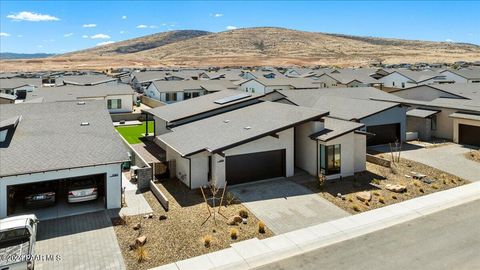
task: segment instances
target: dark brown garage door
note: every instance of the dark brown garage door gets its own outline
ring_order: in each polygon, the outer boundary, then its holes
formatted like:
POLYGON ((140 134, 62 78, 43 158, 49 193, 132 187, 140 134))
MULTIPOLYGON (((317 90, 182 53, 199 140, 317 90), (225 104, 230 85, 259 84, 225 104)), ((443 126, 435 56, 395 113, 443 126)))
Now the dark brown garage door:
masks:
POLYGON ((231 185, 254 181, 278 177, 285 176, 285 150, 277 150, 273 151, 270 151, 255 153, 230 156, 226 156, 226 179, 228 184, 231 185))
POLYGON ((480 126, 473 126, 469 125, 459 124, 459 143, 462 144, 477 146, 480 146, 480 126))
POLYGON ((367 139, 367 145, 369 146, 374 145, 385 144, 389 143, 394 142, 397 140, 400 140, 400 123, 395 123, 397 124, 378 125, 374 126, 367 126, 367 132, 375 134, 375 136, 372 136, 367 139))

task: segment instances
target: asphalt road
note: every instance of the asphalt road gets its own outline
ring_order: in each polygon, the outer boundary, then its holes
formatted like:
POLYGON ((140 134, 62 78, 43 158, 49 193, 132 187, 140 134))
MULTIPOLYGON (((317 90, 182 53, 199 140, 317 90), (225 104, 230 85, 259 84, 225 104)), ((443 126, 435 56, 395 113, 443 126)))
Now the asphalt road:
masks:
POLYGON ((383 269, 391 270, 396 269, 407 270, 418 269, 422 270, 461 269, 469 270, 480 269, 480 200, 452 208, 366 235, 280 261, 260 267, 255 269, 274 269, 278 270, 297 269, 305 270, 334 269, 353 269, 357 270, 366 269, 370 270, 383 269))

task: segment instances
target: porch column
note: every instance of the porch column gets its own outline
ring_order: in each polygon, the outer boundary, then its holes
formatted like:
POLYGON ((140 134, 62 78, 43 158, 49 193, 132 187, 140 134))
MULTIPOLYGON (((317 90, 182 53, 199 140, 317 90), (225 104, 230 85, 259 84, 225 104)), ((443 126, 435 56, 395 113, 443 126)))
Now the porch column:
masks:
POLYGON ((146 127, 145 136, 146 136, 150 135, 148 133, 148 123, 149 119, 148 116, 148 112, 146 115, 146 127))

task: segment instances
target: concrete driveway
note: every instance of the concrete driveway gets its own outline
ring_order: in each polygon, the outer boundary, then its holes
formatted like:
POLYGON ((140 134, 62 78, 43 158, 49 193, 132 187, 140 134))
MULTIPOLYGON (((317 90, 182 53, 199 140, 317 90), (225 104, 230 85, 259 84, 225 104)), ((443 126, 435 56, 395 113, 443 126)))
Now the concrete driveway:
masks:
POLYGON ((39 222, 36 248, 36 255, 40 255, 41 260, 35 261, 35 269, 46 269, 50 270, 63 269, 67 270, 84 269, 125 269, 123 258, 109 217, 105 211, 102 211, 93 213, 43 221, 39 222), (46 256, 53 256, 53 260, 46 256))
POLYGON ((284 178, 277 178, 269 180, 249 183, 231 187, 229 189, 235 196, 241 200, 243 204, 261 220, 276 234, 284 233, 305 227, 344 217, 350 215, 348 213, 304 187, 284 178))
MULTIPOLYGON (((453 143, 447 145, 430 148, 421 147, 417 145, 407 144, 403 147, 404 149, 401 154, 401 157, 425 164, 432 167, 471 181, 480 181, 480 163, 467 159, 464 155, 472 149, 476 149, 471 147, 453 143)), ((371 149, 382 152, 389 152, 388 146, 375 146, 371 149)))

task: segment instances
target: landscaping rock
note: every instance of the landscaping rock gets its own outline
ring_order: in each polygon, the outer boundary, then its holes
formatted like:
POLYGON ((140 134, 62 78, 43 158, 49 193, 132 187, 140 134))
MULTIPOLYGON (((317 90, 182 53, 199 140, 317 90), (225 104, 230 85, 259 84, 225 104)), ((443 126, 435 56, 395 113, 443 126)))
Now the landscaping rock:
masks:
POLYGON ((141 228, 141 224, 139 223, 138 223, 134 225, 133 228, 135 230, 139 230, 141 228))
POLYGON ((137 248, 137 244, 135 242, 130 244, 129 245, 129 249, 132 250, 136 249, 137 248))
POLYGON ((237 225, 237 224, 242 222, 243 221, 242 217, 239 216, 239 215, 235 215, 237 216, 234 216, 228 219, 227 224, 230 225, 237 225))
POLYGON ((162 214, 159 218, 159 220, 166 220, 167 218, 167 216, 163 215, 162 214))
POLYGON ((341 193, 337 193, 337 197, 340 198, 342 197, 342 194, 341 193))
POLYGON ((150 214, 144 215, 143 218, 145 219, 149 218, 153 218, 153 214, 151 212, 150 214))
POLYGON ((137 245, 138 246, 143 246, 146 242, 147 239, 146 236, 141 236, 137 238, 136 238, 135 242, 137 245))
POLYGON ((401 185, 397 184, 387 184, 385 187, 387 190, 398 193, 401 193, 406 191, 406 186, 401 185))
POLYGON ((363 202, 367 202, 371 200, 372 196, 370 192, 364 191, 365 192, 360 192, 356 194, 357 199, 358 199, 363 202))

